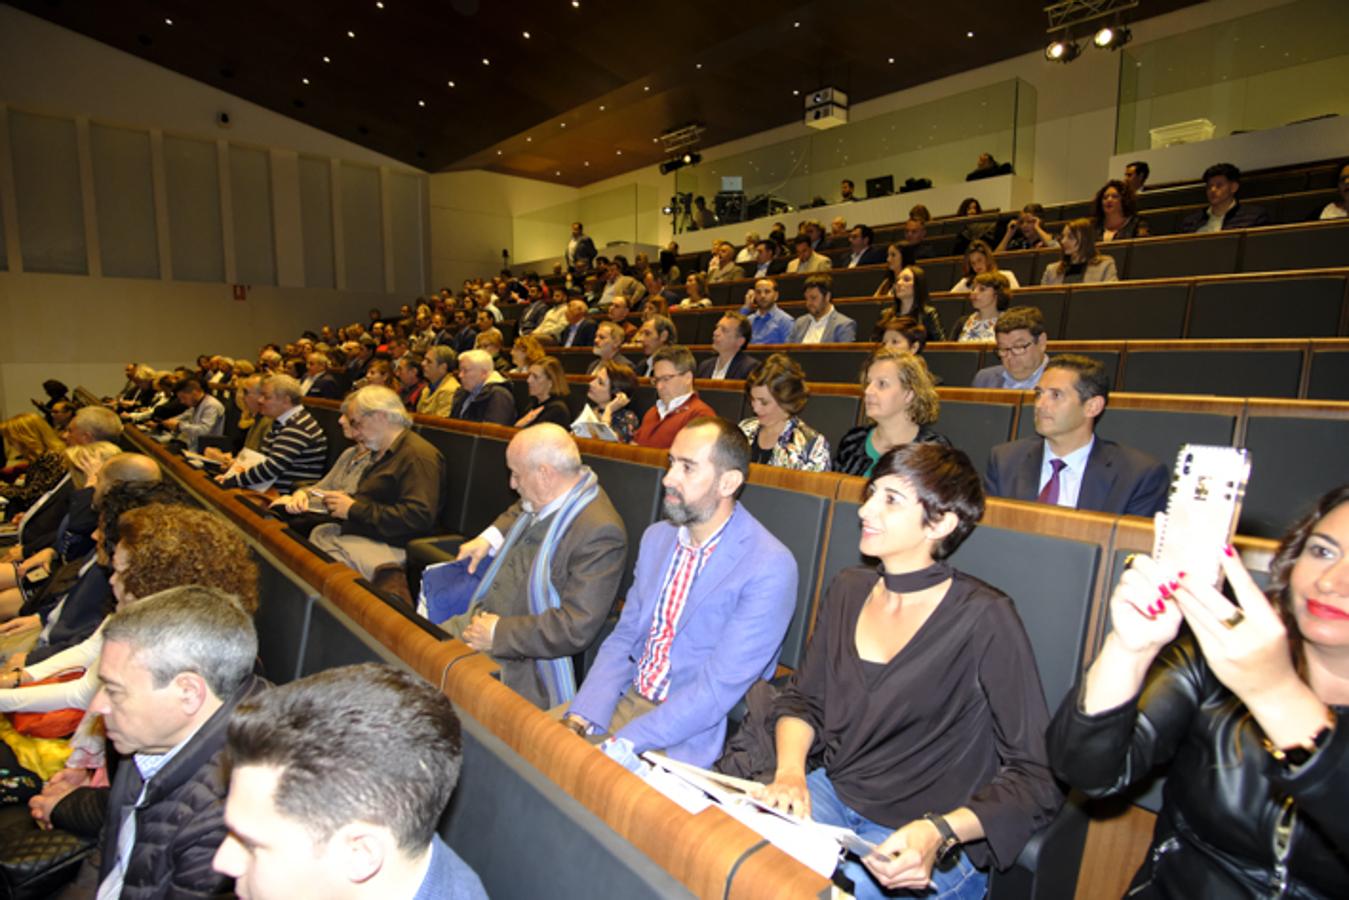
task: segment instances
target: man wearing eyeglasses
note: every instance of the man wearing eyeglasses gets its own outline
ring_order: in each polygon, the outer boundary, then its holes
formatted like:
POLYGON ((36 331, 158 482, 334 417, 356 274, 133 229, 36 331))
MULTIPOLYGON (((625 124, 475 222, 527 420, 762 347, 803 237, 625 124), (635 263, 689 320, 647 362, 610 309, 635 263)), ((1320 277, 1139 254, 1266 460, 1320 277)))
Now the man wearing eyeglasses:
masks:
POLYGON ((1042 312, 1036 307, 1018 306, 1004 311, 995 322, 995 337, 1000 364, 983 368, 977 372, 972 383, 975 388, 1030 390, 1036 387, 1046 367, 1047 336, 1042 312))
POLYGON ((641 446, 668 449, 681 429, 695 418, 703 417, 716 418, 717 414, 693 392, 695 361, 691 352, 684 346, 667 346, 654 353, 651 379, 655 386, 658 398, 656 404, 647 411, 632 441, 641 446))

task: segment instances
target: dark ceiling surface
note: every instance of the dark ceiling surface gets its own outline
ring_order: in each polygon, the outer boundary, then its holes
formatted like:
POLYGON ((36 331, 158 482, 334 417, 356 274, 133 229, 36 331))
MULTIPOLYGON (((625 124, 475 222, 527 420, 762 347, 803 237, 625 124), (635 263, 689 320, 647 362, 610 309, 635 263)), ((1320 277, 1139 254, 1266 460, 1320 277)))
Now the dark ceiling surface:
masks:
MULTIPOLYGON (((1037 0, 944 0, 940 3, 852 0, 843 3, 686 0, 671 3, 592 0, 235 0, 12 0, 11 5, 161 66, 427 171, 477 168, 579 186, 665 159, 657 135, 686 123, 705 124, 704 147, 802 120, 804 94, 826 85, 846 91, 852 104, 1034 50, 1047 43, 1045 16, 1037 0)), ((1131 19, 1168 12, 1199 0, 1144 0, 1131 19)))

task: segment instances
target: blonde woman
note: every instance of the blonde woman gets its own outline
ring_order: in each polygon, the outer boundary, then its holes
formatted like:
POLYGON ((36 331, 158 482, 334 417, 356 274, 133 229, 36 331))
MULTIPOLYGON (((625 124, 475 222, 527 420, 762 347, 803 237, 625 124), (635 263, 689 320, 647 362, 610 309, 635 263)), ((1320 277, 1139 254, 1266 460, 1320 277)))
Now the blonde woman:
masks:
POLYGON ((915 355, 882 345, 868 359, 862 377, 864 411, 871 424, 860 425, 848 431, 840 441, 833 463, 834 471, 867 477, 879 459, 889 450, 910 443, 936 443, 950 447, 949 440, 929 427, 938 420, 940 402, 926 363, 915 355))
POLYGON ((23 413, 0 423, 0 436, 11 458, 27 465, 20 484, 0 484, 0 497, 6 500, 5 514, 7 518, 24 511, 65 478, 68 471, 63 453, 66 445, 47 422, 38 413, 23 413))

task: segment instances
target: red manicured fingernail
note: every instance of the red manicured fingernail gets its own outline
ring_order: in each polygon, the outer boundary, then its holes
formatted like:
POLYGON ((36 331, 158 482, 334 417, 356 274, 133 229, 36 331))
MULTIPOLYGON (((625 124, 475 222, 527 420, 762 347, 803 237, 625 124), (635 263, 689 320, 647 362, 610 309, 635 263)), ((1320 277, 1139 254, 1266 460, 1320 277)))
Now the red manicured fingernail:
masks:
POLYGON ((1224 553, 1229 557, 1235 557, 1235 548, 1230 544, 1224 545, 1224 553))
POLYGON ((1160 588, 1160 592, 1163 599, 1167 598, 1171 596, 1174 585, 1163 584, 1160 588))
POLYGON ((1183 571, 1179 571, 1181 572, 1178 572, 1178 576, 1181 578, 1185 577, 1187 573, 1183 571))

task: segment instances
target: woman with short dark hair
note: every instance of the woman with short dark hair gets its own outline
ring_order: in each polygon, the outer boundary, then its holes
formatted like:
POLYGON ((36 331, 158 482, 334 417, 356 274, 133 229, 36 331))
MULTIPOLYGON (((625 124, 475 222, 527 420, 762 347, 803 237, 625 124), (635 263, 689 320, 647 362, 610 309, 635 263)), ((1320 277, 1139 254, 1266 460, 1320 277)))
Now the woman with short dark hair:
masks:
POLYGON ((1041 280, 1041 285, 1110 282, 1118 280, 1115 262, 1112 256, 1097 253, 1094 225, 1090 219, 1080 218, 1069 221, 1064 225, 1059 241, 1063 254, 1062 259, 1047 266, 1041 280))
POLYGON ((566 378, 565 371, 557 358, 550 356, 530 364, 526 378, 530 402, 525 412, 515 423, 515 427, 522 428, 545 422, 551 422, 565 429, 570 426, 571 416, 566 400, 570 393, 570 386, 566 378))
POLYGON ((1048 714, 1029 641, 1010 597, 943 562, 975 527, 985 508, 980 478, 963 451, 931 444, 911 444, 890 450, 875 464, 861 509, 860 554, 880 560, 879 569, 862 566, 845 569, 831 582, 803 663, 772 708, 777 769, 761 797, 780 810, 851 830, 877 847, 862 858, 850 854, 839 867, 859 900, 897 896, 983 898, 989 867, 1009 868, 1033 834, 1051 821, 1062 799, 1048 768, 1043 736, 1048 714))
POLYGON ((809 399, 809 391, 801 366, 785 354, 773 354, 745 380, 746 394, 754 415, 741 421, 739 426, 749 442, 752 462, 784 468, 812 471, 829 471, 831 457, 828 439, 799 418, 809 399))

